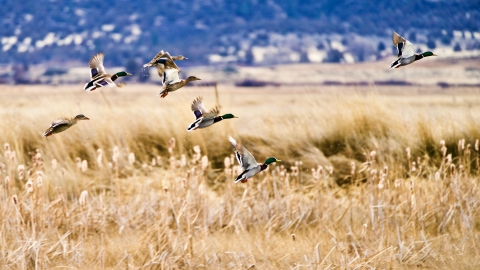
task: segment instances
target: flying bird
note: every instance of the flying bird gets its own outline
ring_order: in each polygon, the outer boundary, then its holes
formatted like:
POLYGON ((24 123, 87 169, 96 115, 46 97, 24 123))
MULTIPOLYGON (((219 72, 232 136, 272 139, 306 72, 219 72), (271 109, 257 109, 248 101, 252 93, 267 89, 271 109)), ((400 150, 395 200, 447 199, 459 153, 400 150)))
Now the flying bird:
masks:
POLYGON ((282 161, 272 157, 269 158, 262 164, 257 163, 255 159, 251 153, 241 144, 236 142, 237 141, 230 136, 228 138, 234 150, 236 158, 238 162, 244 169, 242 173, 235 178, 235 183, 239 182, 245 183, 250 178, 262 171, 266 169, 270 163, 282 161))
POLYGON ((103 53, 97 53, 90 59, 89 66, 91 70, 91 81, 85 84, 84 89, 86 91, 93 91, 98 88, 103 87, 108 85, 113 86, 122 87, 126 84, 122 83, 116 84, 114 81, 120 77, 133 75, 124 71, 118 72, 112 75, 106 73, 103 63, 104 55, 103 53))
POLYGON ((413 50, 413 44, 398 34, 394 30, 392 40, 393 44, 397 47, 398 53, 398 59, 393 62, 390 67, 391 69, 395 68, 399 68, 399 67, 408 65, 423 58, 431 56, 437 56, 429 50, 425 52, 420 54, 415 54, 413 50))
POLYGON ((72 126, 77 123, 78 120, 89 120, 89 118, 82 114, 80 114, 72 118, 60 118, 54 121, 50 126, 44 133, 43 136, 47 137, 57 133, 63 132, 64 131, 72 126))
MULTIPOLYGON (((155 66, 157 69, 158 74, 162 79, 164 74, 165 68, 165 62, 167 59, 174 60, 188 60, 188 58, 187 58, 182 55, 175 56, 171 56, 168 52, 164 52, 162 49, 150 62, 143 65, 144 68, 155 66)), ((180 70, 176 65, 174 61, 174 63, 176 68, 180 70)))
POLYGON ((205 128, 210 126, 225 119, 238 118, 232 114, 225 114, 221 116, 217 116, 219 115, 220 106, 216 106, 209 111, 207 111, 203 103, 203 98, 199 95, 193 102, 191 106, 191 110, 192 110, 196 118, 196 120, 188 126, 187 131, 191 131, 193 130, 205 128))
POLYGON ((169 93, 177 90, 183 87, 192 81, 201 80, 194 76, 189 76, 186 80, 180 79, 179 74, 180 71, 176 65, 173 60, 167 58, 164 63, 165 69, 163 79, 163 90, 158 94, 164 99, 169 93))

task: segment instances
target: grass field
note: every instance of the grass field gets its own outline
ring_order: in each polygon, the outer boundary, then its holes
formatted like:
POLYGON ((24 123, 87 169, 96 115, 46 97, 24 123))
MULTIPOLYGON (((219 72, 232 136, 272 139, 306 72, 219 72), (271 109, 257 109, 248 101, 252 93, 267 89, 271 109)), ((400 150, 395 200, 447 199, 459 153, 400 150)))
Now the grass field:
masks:
POLYGON ((223 121, 207 129, 186 133, 186 128, 194 119, 189 106, 194 97, 202 95, 207 108, 213 107, 217 101, 213 87, 188 87, 161 99, 157 96, 160 86, 128 84, 125 88, 85 92, 78 86, 0 86, 1 151, 0 262, 1 269, 50 269, 56 267, 76 269, 464 269, 478 269, 480 265, 479 145, 480 91, 478 87, 439 88, 435 86, 388 87, 384 86, 309 86, 258 88, 237 88, 219 84, 218 95, 223 113, 233 113, 240 118, 223 121), (233 180, 240 171, 227 138, 228 134, 240 140, 261 163, 271 155, 283 160, 244 184, 233 184, 233 180), (72 117, 84 113, 91 121, 82 121, 65 132, 45 138, 41 135, 58 116, 72 117))

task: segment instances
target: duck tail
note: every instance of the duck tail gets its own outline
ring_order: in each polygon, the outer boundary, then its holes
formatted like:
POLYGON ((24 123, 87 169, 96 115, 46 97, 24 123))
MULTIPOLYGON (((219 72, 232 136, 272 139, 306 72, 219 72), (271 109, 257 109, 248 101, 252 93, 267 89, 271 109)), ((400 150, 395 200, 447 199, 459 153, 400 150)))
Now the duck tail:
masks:
POLYGON ((391 64, 390 69, 396 68, 400 66, 401 64, 401 58, 398 59, 391 64))
POLYGON ((43 136, 46 137, 53 135, 53 130, 54 129, 50 128, 48 129, 44 132, 43 136))
POLYGON ((248 180, 247 179, 245 176, 248 171, 249 170, 246 170, 243 172, 239 175, 238 175, 234 181, 234 183, 236 183, 240 182, 244 183, 248 180))
POLYGON ((194 130, 198 128, 203 119, 204 118, 200 118, 198 119, 192 123, 187 127, 187 131, 189 132, 194 130))

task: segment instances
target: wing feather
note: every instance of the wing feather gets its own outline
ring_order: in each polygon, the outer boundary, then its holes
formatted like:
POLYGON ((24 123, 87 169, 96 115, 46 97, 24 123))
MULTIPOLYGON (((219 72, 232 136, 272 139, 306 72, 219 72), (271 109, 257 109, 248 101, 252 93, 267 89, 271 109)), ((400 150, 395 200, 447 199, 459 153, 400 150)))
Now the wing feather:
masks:
POLYGON ((246 170, 248 170, 254 168, 258 166, 258 163, 250 152, 241 144, 236 142, 237 141, 230 136, 229 135, 229 140, 234 150, 237 160, 242 167, 246 170))
POLYGON ((89 63, 89 64, 91 71, 91 78, 92 80, 96 78, 105 74, 106 74, 105 70, 103 65, 104 55, 103 53, 98 53, 93 56, 92 57, 89 63))
POLYGON ((396 45, 398 52, 398 57, 407 58, 408 58, 414 55, 413 46, 413 44, 400 35, 394 31, 393 32, 392 41, 395 47, 396 45))
POLYGON ((203 97, 199 96, 193 101, 191 105, 191 109, 193 112, 196 118, 197 119, 208 113, 202 101, 203 101, 203 97))
POLYGON ((220 111, 220 107, 219 106, 215 106, 215 107, 211 109, 208 113, 205 113, 203 117, 206 118, 214 118, 218 115, 220 111))
POLYGON ((181 81, 179 77, 179 70, 174 68, 168 67, 165 68, 165 69, 163 81, 164 85, 173 84, 181 81))

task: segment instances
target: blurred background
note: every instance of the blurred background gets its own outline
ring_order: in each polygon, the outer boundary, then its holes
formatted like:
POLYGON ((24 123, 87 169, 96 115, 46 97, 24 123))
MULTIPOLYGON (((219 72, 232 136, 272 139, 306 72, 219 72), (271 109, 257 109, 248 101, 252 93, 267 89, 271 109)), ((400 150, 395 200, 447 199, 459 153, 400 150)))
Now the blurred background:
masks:
MULTIPOLYGON (((371 1, 331 0, 251 0, 239 1, 217 0, 147 1, 62 1, 29 1, 1 0, 2 16, 0 20, 0 83, 7 84, 56 83, 60 84, 85 82, 88 78, 86 67, 90 58, 95 53, 101 51, 106 53, 105 64, 107 71, 112 67, 124 67, 130 72, 140 74, 141 64, 148 62, 161 48, 173 55, 182 54, 190 59, 181 63, 185 67, 207 66, 213 71, 221 71, 226 74, 235 74, 241 67, 299 63, 347 63, 370 62, 386 59, 388 63, 395 60, 396 50, 391 41, 393 29, 411 41, 418 52, 432 50, 444 59, 480 57, 480 0, 439 1, 417 1, 402 0, 394 2, 385 0, 371 1)), ((147 76, 143 73, 132 79, 138 82, 161 81, 157 76, 147 76)), ((249 79, 241 76, 234 76, 234 83, 249 85, 249 79)))

